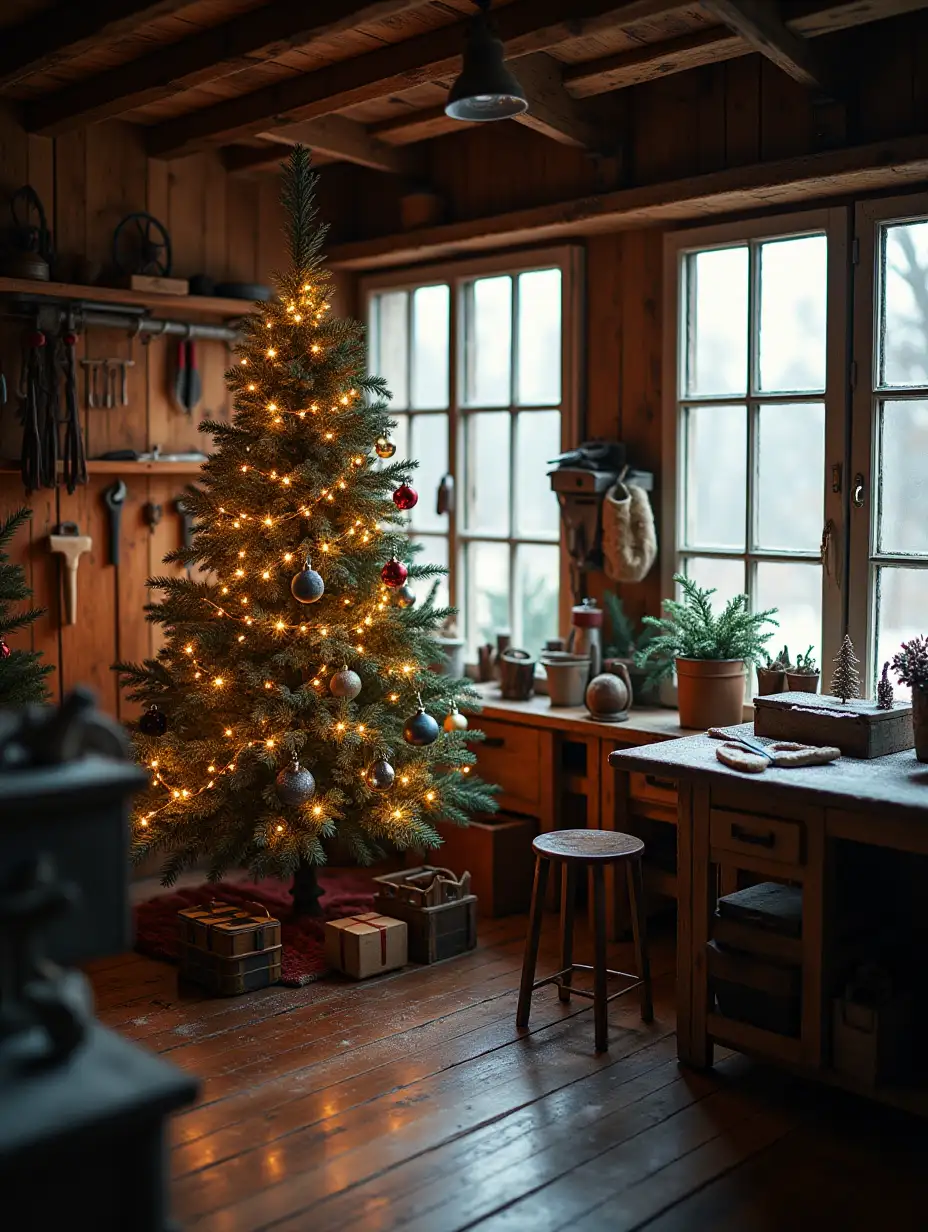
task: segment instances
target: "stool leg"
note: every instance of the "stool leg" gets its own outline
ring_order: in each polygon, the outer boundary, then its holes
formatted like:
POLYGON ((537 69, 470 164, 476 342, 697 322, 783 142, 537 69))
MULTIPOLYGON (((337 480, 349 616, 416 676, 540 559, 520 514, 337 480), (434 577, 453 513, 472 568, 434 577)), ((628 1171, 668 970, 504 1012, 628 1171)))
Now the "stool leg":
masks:
POLYGON ((598 863, 593 865, 591 872, 592 882, 594 917, 594 970, 593 975, 595 1048, 598 1053, 608 1050, 607 960, 606 947, 606 903, 604 870, 602 864, 598 863))
MULTIPOLYGON (((576 898, 576 870, 574 864, 566 863, 562 869, 561 922, 561 956, 560 965, 561 969, 570 968, 573 962, 573 938, 576 898)), ((562 985, 558 990, 559 1000, 564 1003, 570 1003, 570 987, 572 980, 572 972, 568 971, 562 978, 562 985)))
POLYGON ((638 973, 641 981, 641 1014, 643 1022, 650 1023, 653 1019, 653 1007, 646 913, 641 858, 637 857, 627 861, 627 876, 628 892, 631 911, 633 935, 638 973))
POLYGON ((528 1025, 545 901, 549 870, 549 862, 537 855, 530 916, 529 928, 524 955, 516 1022, 517 1029, 525 1029, 528 1025))

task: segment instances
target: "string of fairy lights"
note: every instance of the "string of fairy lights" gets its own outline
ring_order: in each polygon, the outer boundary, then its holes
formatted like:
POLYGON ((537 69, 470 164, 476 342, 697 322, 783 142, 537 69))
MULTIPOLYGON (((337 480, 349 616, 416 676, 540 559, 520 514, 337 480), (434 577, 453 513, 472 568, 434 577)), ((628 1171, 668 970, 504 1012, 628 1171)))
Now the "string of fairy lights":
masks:
MULTIPOLYGON (((220 618, 243 624, 256 632, 340 639, 359 655, 365 654, 365 642, 352 642, 349 634, 364 636, 376 627, 378 615, 390 607, 388 589, 383 587, 375 605, 365 613, 362 606, 350 626, 334 623, 291 622, 275 615, 262 620, 247 613, 235 614, 209 598, 203 600, 220 618)), ((205 793, 214 790, 219 779, 236 772, 239 760, 249 749, 262 748, 269 753, 282 745, 286 733, 241 738, 233 753, 209 761, 201 786, 184 786, 167 780, 159 758, 150 758, 151 787, 162 787, 169 795, 164 804, 143 814, 138 823, 145 829, 164 811, 188 805, 205 793)), ((366 464, 364 456, 354 455, 348 470, 316 495, 303 498, 297 508, 287 513, 257 515, 242 511, 234 513, 219 505, 217 513, 235 531, 269 530, 300 517, 310 517, 319 504, 335 505, 343 493, 350 493, 349 481, 366 464)), ((230 578, 219 578, 221 595, 236 599, 240 607, 249 608, 253 600, 248 594, 231 592, 251 580, 273 583, 282 565, 291 565, 299 555, 287 550, 279 559, 265 560, 252 570, 240 563, 230 578)), ((328 300, 314 306, 311 283, 303 286, 300 301, 284 305, 292 326, 319 325, 330 307, 328 300)), ((358 518, 341 535, 330 535, 317 546, 322 556, 330 558, 350 539, 366 546, 381 529, 358 518)), ((196 683, 209 681, 210 690, 219 691, 235 686, 233 673, 213 670, 199 660, 191 642, 182 649, 196 683)), ((323 413, 318 400, 301 409, 290 409, 271 399, 265 405, 271 426, 280 426, 286 416, 302 420, 323 413)), ((260 476, 266 483, 296 492, 299 475, 267 471, 245 461, 237 467, 239 474, 260 476)), ((337 740, 353 734, 376 746, 381 736, 364 723, 351 723, 339 718, 330 728, 337 740)), ((397 676, 404 682, 413 681, 418 668, 409 662, 383 668, 388 676, 397 676)), ((336 415, 354 404, 360 392, 352 387, 329 407, 336 415)), ((322 690, 328 665, 319 664, 310 683, 314 690, 322 690)), ((439 797, 429 779, 420 801, 428 809, 439 797)), ((377 440, 377 452, 383 457, 391 457, 396 448, 383 436, 377 440)), ((243 392, 260 397, 259 377, 246 382, 243 392)), ((265 349, 265 359, 275 366, 279 349, 272 344, 265 349)), ((311 805, 311 816, 323 824, 325 809, 318 803, 311 805)), ((319 434, 326 443, 338 439, 335 429, 327 427, 319 434)), ((392 704, 400 703, 401 693, 392 689, 383 699, 392 704)), ((400 822, 405 816, 402 806, 391 809, 390 818, 400 822)), ((397 780, 403 788, 413 783, 413 776, 402 772, 397 780)), ((312 355, 321 355, 324 348, 316 341, 307 348, 312 355)), ((279 687, 273 680, 265 679, 262 688, 269 693, 279 687)), ((238 561, 248 561, 248 548, 237 549, 238 561)), ((224 727, 224 739, 235 740, 235 729, 224 727)), ((239 359, 241 368, 252 367, 248 355, 239 359)), ((345 608, 354 607, 352 599, 346 596, 341 599, 345 608)), ((238 644, 248 641, 248 633, 237 635, 238 644)), ((470 765, 459 766, 460 774, 470 774, 470 765)), ((279 820, 275 832, 282 835, 286 828, 279 820)), ((370 781, 369 770, 361 770, 360 777, 370 781)), ((275 322, 267 317, 265 327, 273 330, 275 322)))

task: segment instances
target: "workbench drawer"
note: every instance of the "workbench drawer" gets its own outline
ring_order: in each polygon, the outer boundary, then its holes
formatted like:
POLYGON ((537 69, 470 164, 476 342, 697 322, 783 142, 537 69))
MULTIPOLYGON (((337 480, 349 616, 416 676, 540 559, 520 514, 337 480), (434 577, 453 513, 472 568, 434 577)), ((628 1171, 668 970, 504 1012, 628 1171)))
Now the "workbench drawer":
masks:
POLYGON ((629 797, 633 800, 638 800, 648 803, 662 804, 675 809, 677 805, 678 796, 676 781, 658 775, 631 771, 629 775, 629 797))
POLYGON ((803 828, 800 822, 785 819, 713 807, 710 811, 710 842, 712 847, 733 853, 757 857, 783 864, 797 866, 804 863, 803 842, 803 828))
MULTIPOLYGON (((485 733, 486 740, 473 746, 478 758, 477 772, 489 783, 499 785, 502 790, 499 799, 501 807, 519 813, 538 815, 542 794, 542 774, 540 750, 540 734, 537 729, 481 718, 474 719, 474 726, 485 733)), ((548 773, 553 773, 553 767, 547 767, 548 773)))

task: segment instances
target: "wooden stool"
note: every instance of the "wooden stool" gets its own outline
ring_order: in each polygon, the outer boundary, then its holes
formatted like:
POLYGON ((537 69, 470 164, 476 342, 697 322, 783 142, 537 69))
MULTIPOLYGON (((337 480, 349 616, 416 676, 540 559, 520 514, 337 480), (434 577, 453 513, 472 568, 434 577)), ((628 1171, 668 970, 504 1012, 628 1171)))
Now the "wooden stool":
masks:
POLYGON ((645 844, 638 838, 618 832, 592 829, 554 830, 539 836, 533 841, 536 863, 529 928, 523 965, 516 1023, 518 1029, 527 1029, 533 990, 549 984, 557 984, 560 1001, 569 1003, 571 992, 593 1000, 596 1052, 608 1049, 607 1002, 640 987, 642 1020, 651 1023, 653 1015, 650 967, 646 931, 641 859, 645 844), (606 913, 604 865, 625 861, 638 975, 606 968, 606 913), (551 860, 563 864, 561 915, 561 969, 551 976, 535 981, 535 974, 549 871, 551 860), (590 868, 594 922, 594 965, 573 963, 573 932, 578 865, 590 868), (593 971, 593 992, 571 988, 572 976, 575 970, 593 971), (619 976, 634 982, 608 997, 606 992, 608 975, 619 976))

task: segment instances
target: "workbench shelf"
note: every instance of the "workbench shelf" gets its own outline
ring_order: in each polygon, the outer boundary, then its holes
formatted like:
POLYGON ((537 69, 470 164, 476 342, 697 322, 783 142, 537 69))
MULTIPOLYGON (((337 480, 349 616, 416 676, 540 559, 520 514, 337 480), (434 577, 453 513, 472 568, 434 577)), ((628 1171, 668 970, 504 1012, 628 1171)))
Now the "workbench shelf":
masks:
POLYGON ((144 308, 156 314, 169 312, 201 317, 218 317, 234 320, 247 315, 254 309, 250 300, 191 295, 175 295, 100 286, 91 286, 5 277, 0 277, 0 297, 9 298, 35 297, 41 299, 75 302, 87 302, 144 308))
MULTIPOLYGON (((197 475, 201 471, 203 463, 199 461, 186 461, 164 462, 129 460, 124 461, 104 459, 87 461, 87 470, 89 475, 100 474, 128 475, 133 474, 155 474, 180 476, 197 475)), ((0 465, 0 474, 20 474, 20 465, 12 462, 5 462, 0 465)))

